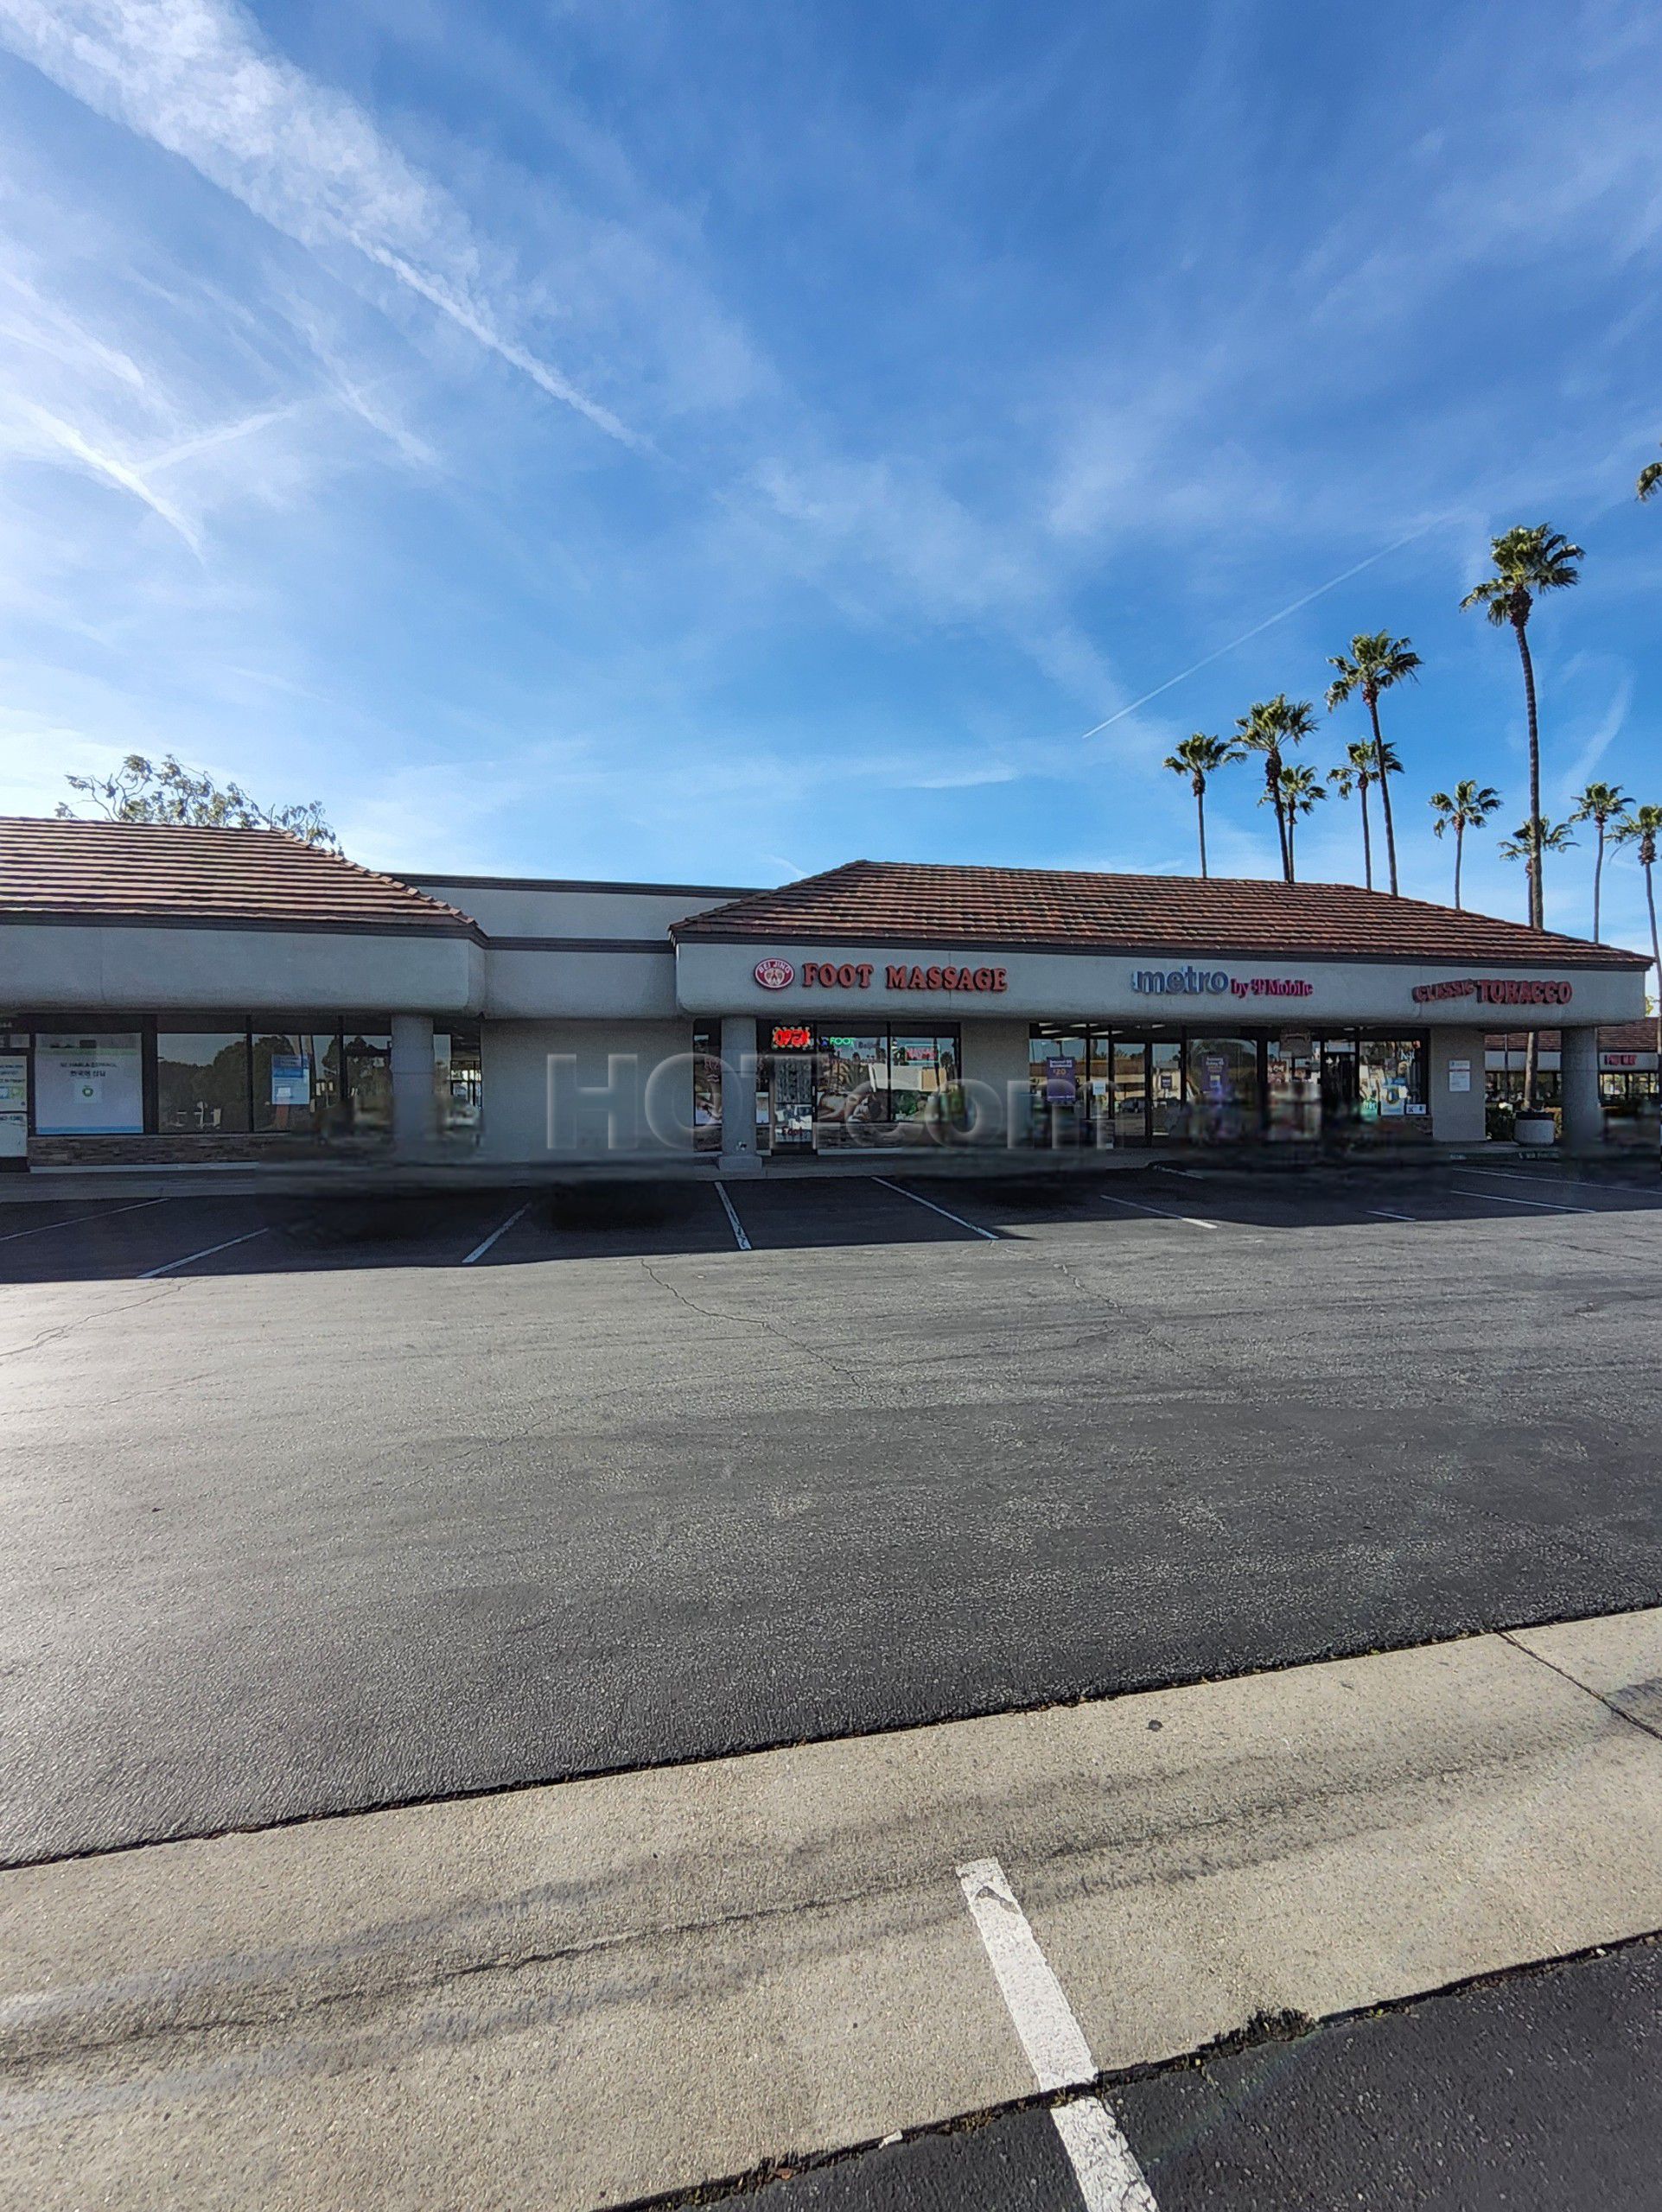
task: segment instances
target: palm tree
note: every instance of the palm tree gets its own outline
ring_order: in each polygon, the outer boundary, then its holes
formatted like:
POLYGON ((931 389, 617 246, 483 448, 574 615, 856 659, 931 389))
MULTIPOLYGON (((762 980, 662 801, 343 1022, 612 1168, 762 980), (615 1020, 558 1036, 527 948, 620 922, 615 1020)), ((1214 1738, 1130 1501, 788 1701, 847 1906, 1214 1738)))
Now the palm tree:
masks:
POLYGON ((1301 743, 1315 730, 1314 707, 1309 702, 1292 702, 1283 692, 1271 700, 1255 703, 1245 715, 1238 719, 1239 744, 1244 751, 1261 753, 1264 761, 1265 793, 1260 803, 1272 805, 1276 812, 1283 880, 1292 881, 1292 842, 1281 785, 1283 769, 1282 747, 1301 743))
POLYGON ((1654 461, 1646 465, 1641 470, 1636 482, 1636 495, 1640 501, 1647 500, 1662 485, 1662 461, 1654 461))
POLYGON ((1382 757, 1387 773, 1401 773, 1401 764, 1394 747, 1387 742, 1377 749, 1372 741, 1353 741, 1347 746, 1346 763, 1328 772, 1328 779, 1341 798, 1347 799, 1354 791, 1360 795, 1364 849, 1366 888, 1373 890, 1371 835, 1367 798, 1369 788, 1377 782, 1379 764, 1382 757))
MULTIPOLYGON (((1283 823, 1287 862, 1285 880, 1296 881, 1295 841, 1296 820, 1311 813, 1315 804, 1325 799, 1328 795, 1317 771, 1302 764, 1282 766, 1278 773, 1275 797, 1278 815, 1283 823)), ((1259 804, 1271 804, 1271 794, 1267 791, 1259 799, 1259 804)))
POLYGON ((1653 874, 1659 836, 1662 834, 1662 805, 1645 804, 1633 807, 1620 822, 1612 833, 1612 842, 1621 848, 1631 844, 1637 848, 1636 856, 1645 872, 1647 906, 1656 979, 1655 1012, 1659 1065, 1662 1067, 1662 941, 1659 940, 1658 918, 1653 874))
POLYGON ((1437 791, 1429 800, 1438 817, 1434 823, 1434 834, 1440 839, 1452 828, 1455 837, 1454 905, 1457 911, 1461 906, 1461 870, 1464 835, 1468 828, 1479 828, 1501 804, 1500 795, 1493 787, 1479 786, 1474 779, 1462 779, 1455 784, 1453 792, 1437 791))
POLYGON ((1203 880, 1208 874, 1204 807, 1207 778, 1223 766, 1244 758, 1242 749, 1234 741, 1197 732, 1181 742, 1162 764, 1175 773, 1188 776, 1197 806, 1200 874, 1203 880))
POLYGON ((1398 868, 1385 751, 1377 705, 1381 692, 1414 677, 1423 663, 1406 638, 1397 639, 1384 632, 1353 636, 1349 654, 1328 658, 1337 674, 1326 693, 1326 704, 1330 713, 1358 692, 1369 709, 1376 759, 1374 777, 1379 786, 1385 831, 1391 895, 1398 894, 1398 868))
POLYGON ((1608 823, 1622 817, 1631 800, 1620 786, 1599 781, 1589 782, 1581 794, 1570 817, 1571 823, 1590 820, 1595 824, 1597 835, 1593 901, 1593 942, 1601 942, 1601 894, 1608 823))
MULTIPOLYGON (((1525 631, 1534 602, 1545 591, 1572 587, 1580 580, 1576 563, 1584 557, 1582 549, 1568 542, 1561 534, 1544 525, 1517 526, 1491 541, 1493 571, 1461 601, 1462 609, 1481 604, 1495 626, 1512 626, 1517 639, 1524 674, 1528 733, 1530 822, 1543 828, 1538 707, 1533 668, 1525 631)), ((1543 927, 1541 868, 1537 863, 1530 873, 1530 925, 1543 927)), ((1544 838, 1536 862, 1553 846, 1544 838)))
MULTIPOLYGON (((1534 917, 1539 906, 1539 859, 1545 852, 1560 852, 1576 845, 1569 822, 1551 825, 1538 816, 1523 824, 1497 849, 1501 858, 1510 861, 1521 859, 1525 861, 1530 914, 1534 917)), ((1531 926, 1539 926, 1538 922, 1531 921, 1531 926)))

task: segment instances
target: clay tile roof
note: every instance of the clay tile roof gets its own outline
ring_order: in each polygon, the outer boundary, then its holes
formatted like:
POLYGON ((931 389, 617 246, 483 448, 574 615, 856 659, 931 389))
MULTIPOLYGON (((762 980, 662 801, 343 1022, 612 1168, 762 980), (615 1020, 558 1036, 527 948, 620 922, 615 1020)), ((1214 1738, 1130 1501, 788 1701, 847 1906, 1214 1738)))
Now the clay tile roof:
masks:
POLYGON ((468 916, 397 880, 275 830, 0 817, 0 919, 252 925, 275 929, 347 928, 377 933, 414 931, 450 935, 478 933, 468 916))
POLYGON ((1341 885, 882 862, 860 861, 772 890, 754 893, 676 924, 676 939, 852 940, 876 944, 1265 956, 1290 955, 1541 966, 1647 967, 1645 957, 1469 912, 1341 885))

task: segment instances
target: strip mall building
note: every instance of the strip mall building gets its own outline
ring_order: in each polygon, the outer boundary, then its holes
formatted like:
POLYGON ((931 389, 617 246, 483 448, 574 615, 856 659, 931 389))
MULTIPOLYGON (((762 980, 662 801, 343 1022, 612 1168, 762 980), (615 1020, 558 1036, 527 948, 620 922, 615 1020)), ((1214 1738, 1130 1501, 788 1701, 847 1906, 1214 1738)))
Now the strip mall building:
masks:
POLYGON ((776 889, 375 874, 273 833, 16 819, 0 823, 0 1153, 37 1167, 305 1160, 386 1150, 413 1160, 467 1155, 506 1169, 606 1158, 742 1169, 889 1152, 941 1161, 976 1150, 1345 1141, 1470 1145, 1485 1141, 1486 1065, 1493 1033, 1557 1032, 1564 1140, 1577 1149, 1603 1141, 1599 1030, 1645 1014, 1643 956, 1352 887, 858 862, 776 889))

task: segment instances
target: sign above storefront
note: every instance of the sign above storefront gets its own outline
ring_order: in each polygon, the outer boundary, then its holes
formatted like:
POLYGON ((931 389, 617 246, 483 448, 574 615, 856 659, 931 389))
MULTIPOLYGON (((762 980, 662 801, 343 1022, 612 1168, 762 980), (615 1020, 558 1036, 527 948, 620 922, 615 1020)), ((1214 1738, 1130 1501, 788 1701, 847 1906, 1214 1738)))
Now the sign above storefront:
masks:
POLYGON ((1565 1005, 1573 998, 1573 985, 1567 982, 1523 978, 1484 979, 1463 978, 1415 986, 1410 995, 1417 1003, 1423 1004, 1473 997, 1483 1003, 1493 1005, 1565 1005))
MULTIPOLYGON (((882 988, 888 991, 997 995, 1008 989, 1008 969, 1003 967, 884 963, 882 988)), ((876 963, 869 962, 803 962, 799 973, 791 961, 772 956, 757 963, 753 972, 756 982, 766 990, 786 990, 799 982, 802 988, 869 992, 878 971, 876 963)))
POLYGON ((1133 971, 1130 978, 1132 990, 1142 995, 1232 996, 1238 999, 1258 997, 1303 997, 1314 995, 1314 984, 1305 978, 1273 976, 1238 976, 1224 970, 1187 967, 1181 969, 1133 971))

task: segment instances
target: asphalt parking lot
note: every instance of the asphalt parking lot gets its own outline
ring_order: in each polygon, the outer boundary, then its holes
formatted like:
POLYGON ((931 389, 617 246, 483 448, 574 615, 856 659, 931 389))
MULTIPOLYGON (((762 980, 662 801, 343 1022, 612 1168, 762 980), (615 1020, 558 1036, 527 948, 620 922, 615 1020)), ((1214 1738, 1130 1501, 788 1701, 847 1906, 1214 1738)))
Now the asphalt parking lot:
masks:
MULTIPOLYGON (((18 1204, 0 1210, 4 1547, 0 1560, 0 1861, 11 1866, 1030 1707, 1655 1604, 1662 1598, 1662 1510, 1654 1478, 1662 1185, 1635 1163, 1590 1177, 1512 1162, 1413 1173, 1254 1178, 1163 1171, 1058 1182, 872 1178, 364 1199, 193 1196, 18 1204)), ((1510 2177, 1599 2171, 1602 2202, 1642 2202, 1655 1960, 1643 1948, 1528 1980, 1118 2084, 1114 2106, 1165 2207, 1520 2203, 1510 2177), (1411 2169, 1371 2113, 1417 2112, 1411 2169), (1493 2057, 1503 2037, 1576 2059, 1507 2063, 1493 2057)), ((1048 2116, 1034 2109, 831 2163, 746 2197, 791 2212, 858 2205, 1078 2202, 1048 2116)))
POLYGON ((7 1380, 1 1849, 10 1860, 1048 1702, 1518 1623, 1642 1606, 1662 1596, 1662 1512, 1654 1480, 1660 1190, 1626 1175, 1589 1183, 1517 1170, 1275 1185, 1156 1174, 1056 1187, 867 1180, 712 1186, 366 1203, 198 1198, 9 1211, 1 1222, 0 1332, 7 1380))

